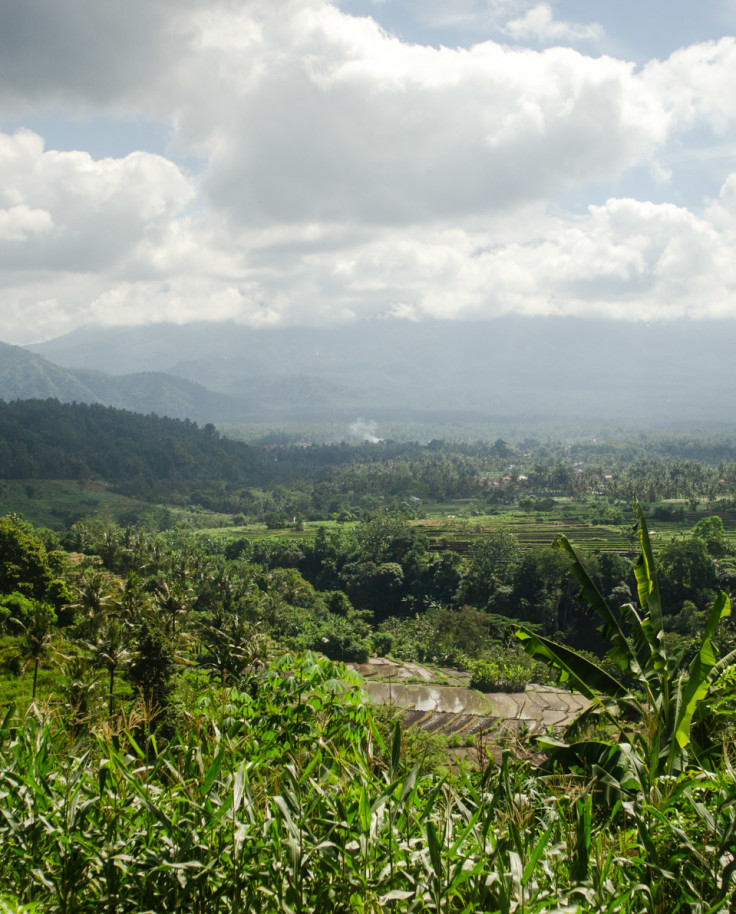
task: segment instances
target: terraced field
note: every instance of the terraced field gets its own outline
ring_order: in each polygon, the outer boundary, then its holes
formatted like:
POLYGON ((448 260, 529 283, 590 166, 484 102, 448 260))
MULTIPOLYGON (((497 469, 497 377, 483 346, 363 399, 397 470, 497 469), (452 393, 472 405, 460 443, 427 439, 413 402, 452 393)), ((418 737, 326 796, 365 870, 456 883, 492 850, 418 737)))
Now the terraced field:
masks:
MULTIPOLYGON (((474 541, 493 530, 502 529, 516 536, 524 548, 550 546, 557 534, 563 534, 581 551, 616 552, 623 555, 634 553, 636 547, 630 524, 593 524, 584 519, 584 508, 574 516, 568 505, 565 510, 541 514, 508 511, 495 515, 468 519, 452 516, 440 517, 436 516, 417 522, 429 538, 431 550, 438 552, 450 550, 466 556, 474 541)), ((721 516, 728 541, 736 547, 736 509, 687 512, 682 520, 661 521, 654 519, 650 521, 650 532, 654 542, 665 542, 674 537, 688 534, 694 525, 705 516, 721 516)))
POLYGON ((402 709, 405 723, 433 733, 466 737, 474 737, 482 733, 493 734, 497 737, 523 729, 532 734, 566 726, 590 704, 586 699, 575 693, 545 686, 530 685, 523 693, 481 693, 467 687, 467 674, 445 669, 438 671, 413 663, 401 663, 383 658, 371 658, 366 664, 347 664, 364 678, 363 687, 371 702, 380 705, 387 705, 402 709))
POLYGON ((475 541, 494 529, 503 529, 517 537, 524 548, 549 546, 557 534, 563 533, 581 550, 626 553, 632 548, 622 530, 617 527, 591 525, 581 522, 571 522, 562 518, 551 520, 538 520, 534 516, 504 515, 497 519, 485 519, 471 527, 467 525, 453 526, 450 522, 441 524, 429 522, 422 524, 423 530, 429 538, 432 551, 440 552, 448 549, 466 555, 475 541))

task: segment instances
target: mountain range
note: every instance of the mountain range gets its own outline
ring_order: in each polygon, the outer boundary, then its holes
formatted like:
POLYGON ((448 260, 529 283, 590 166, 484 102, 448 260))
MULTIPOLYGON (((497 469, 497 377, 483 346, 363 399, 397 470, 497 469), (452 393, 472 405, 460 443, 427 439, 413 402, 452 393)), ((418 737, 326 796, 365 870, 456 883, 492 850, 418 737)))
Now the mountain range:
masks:
POLYGON ((671 426, 731 425, 736 376, 733 358, 736 324, 726 321, 695 321, 646 325, 599 320, 511 317, 476 323, 444 321, 413 322, 380 320, 322 328, 306 327, 255 329, 232 323, 158 324, 136 327, 82 328, 64 336, 27 347, 0 345, 0 398, 54 397, 63 401, 96 402, 143 412, 217 423, 345 421, 360 415, 380 421, 403 415, 415 420, 460 417, 478 422, 501 418, 527 422, 575 421, 592 425, 671 426))

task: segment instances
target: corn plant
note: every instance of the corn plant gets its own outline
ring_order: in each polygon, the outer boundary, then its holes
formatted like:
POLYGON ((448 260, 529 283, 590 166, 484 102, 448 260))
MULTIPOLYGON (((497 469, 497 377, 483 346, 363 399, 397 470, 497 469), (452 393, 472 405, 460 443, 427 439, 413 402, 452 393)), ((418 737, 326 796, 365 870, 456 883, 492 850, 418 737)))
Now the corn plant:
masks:
POLYGON ((246 691, 208 689, 167 744, 146 730, 99 728, 73 743, 61 723, 36 713, 20 721, 10 710, 0 728, 0 890, 17 900, 20 911, 120 914, 145 911, 220 914, 322 912, 413 914, 602 912, 727 911, 733 899, 734 779, 730 770, 672 779, 666 807, 629 797, 607 812, 594 805, 592 784, 581 776, 544 776, 505 753, 501 766, 443 777, 407 765, 400 726, 385 745, 355 680, 345 669, 311 655, 281 658, 253 677, 246 691), (677 907, 655 889, 655 863, 660 863, 668 891, 679 892, 677 907))

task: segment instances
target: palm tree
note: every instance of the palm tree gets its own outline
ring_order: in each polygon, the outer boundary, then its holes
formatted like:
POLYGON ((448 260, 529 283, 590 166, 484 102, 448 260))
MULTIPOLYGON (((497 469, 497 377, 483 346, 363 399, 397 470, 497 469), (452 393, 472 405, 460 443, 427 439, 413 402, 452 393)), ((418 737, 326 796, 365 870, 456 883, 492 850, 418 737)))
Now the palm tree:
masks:
POLYGON ((100 631, 96 643, 91 646, 94 664, 107 670, 109 677, 109 691, 108 696, 109 714, 112 718, 114 703, 114 687, 116 673, 126 665, 130 659, 130 652, 128 648, 127 630, 118 622, 113 620, 106 623, 100 631))
POLYGON ((268 643, 266 638, 256 624, 247 622, 237 615, 219 614, 207 625, 202 626, 198 633, 204 652, 200 662, 203 667, 217 674, 223 687, 228 676, 238 679, 244 672, 257 666, 265 659, 268 643))
POLYGON ((93 632, 99 628, 108 612, 113 606, 114 591, 108 579, 101 572, 94 572, 90 574, 85 574, 77 588, 77 600, 71 607, 81 610, 85 620, 85 627, 93 632))
POLYGON ((50 661, 58 664, 55 657, 56 653, 53 642, 53 630, 56 620, 56 616, 52 607, 39 601, 33 600, 31 614, 23 620, 15 618, 11 621, 23 631, 18 656, 22 661, 22 669, 23 675, 33 665, 33 672, 32 703, 36 698, 38 672, 41 661, 50 661))
POLYGON ((185 615, 189 607, 190 599, 188 593, 175 584, 171 586, 165 581, 158 584, 154 595, 156 602, 168 618, 170 626, 170 637, 174 639, 176 632, 176 618, 185 615))
POLYGON ((68 721, 69 733, 72 739, 76 738, 86 726, 90 718, 90 701, 96 689, 96 681, 90 674, 89 660, 86 656, 75 655, 65 665, 66 680, 63 689, 63 694, 69 715, 68 721))
POLYGON ((133 571, 129 571, 125 579, 120 584, 114 602, 114 616, 129 625, 134 624, 145 607, 149 596, 145 593, 139 576, 133 571))

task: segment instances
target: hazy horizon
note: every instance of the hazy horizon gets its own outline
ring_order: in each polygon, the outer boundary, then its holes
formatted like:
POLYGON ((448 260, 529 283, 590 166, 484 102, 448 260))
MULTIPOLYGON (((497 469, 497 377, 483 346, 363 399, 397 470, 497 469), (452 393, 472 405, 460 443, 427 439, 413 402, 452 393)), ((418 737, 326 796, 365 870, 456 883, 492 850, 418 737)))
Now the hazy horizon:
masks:
POLYGON ((361 420, 378 422, 375 437, 391 436, 396 427, 461 428, 464 439, 488 425, 532 428, 643 428, 732 429, 734 323, 727 320, 634 325, 602 319, 557 318, 535 319, 511 316, 483 322, 392 322, 377 320, 325 328, 305 327, 251 328, 229 323, 162 324, 143 327, 82 329, 27 349, 61 368, 32 364, 10 351, 6 365, 0 359, 0 397, 51 396, 102 403, 226 425, 239 424, 328 429, 361 420))

